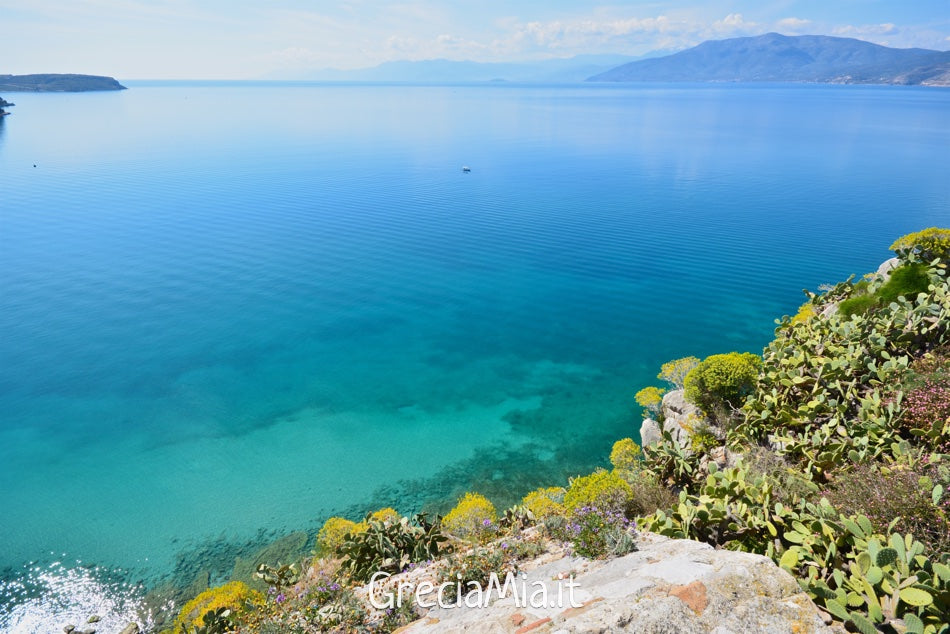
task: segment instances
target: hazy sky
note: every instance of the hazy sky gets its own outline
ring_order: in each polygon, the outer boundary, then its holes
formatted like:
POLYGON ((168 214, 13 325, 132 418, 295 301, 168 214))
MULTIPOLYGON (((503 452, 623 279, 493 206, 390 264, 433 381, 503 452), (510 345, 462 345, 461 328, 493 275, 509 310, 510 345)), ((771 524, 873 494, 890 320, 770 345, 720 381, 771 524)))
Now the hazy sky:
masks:
POLYGON ((641 54, 658 49, 678 49, 707 40, 777 31, 786 34, 824 34, 854 37, 892 46, 950 49, 950 0, 754 0, 701 2, 694 0, 603 2, 584 0, 469 0, 406 0, 398 3, 381 0, 347 0, 339 2, 291 0, 0 0, 0 73, 73 72, 108 75, 123 79, 150 78, 259 78, 277 75, 286 77, 310 69, 368 67, 388 60, 445 58, 484 61, 525 60, 589 53, 641 54))

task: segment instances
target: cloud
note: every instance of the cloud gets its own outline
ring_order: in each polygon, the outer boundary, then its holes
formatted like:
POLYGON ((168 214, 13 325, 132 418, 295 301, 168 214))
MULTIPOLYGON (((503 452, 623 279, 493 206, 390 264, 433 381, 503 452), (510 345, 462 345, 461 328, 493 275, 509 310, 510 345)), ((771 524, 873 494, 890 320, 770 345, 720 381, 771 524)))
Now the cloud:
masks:
POLYGON ((779 20, 776 24, 777 29, 782 32, 789 33, 804 33, 813 28, 813 23, 811 20, 794 17, 790 17, 779 20))
POLYGON ((836 27, 831 31, 835 35, 851 37, 888 35, 896 34, 898 30, 894 23, 886 23, 882 24, 857 26, 853 25, 845 25, 836 27))

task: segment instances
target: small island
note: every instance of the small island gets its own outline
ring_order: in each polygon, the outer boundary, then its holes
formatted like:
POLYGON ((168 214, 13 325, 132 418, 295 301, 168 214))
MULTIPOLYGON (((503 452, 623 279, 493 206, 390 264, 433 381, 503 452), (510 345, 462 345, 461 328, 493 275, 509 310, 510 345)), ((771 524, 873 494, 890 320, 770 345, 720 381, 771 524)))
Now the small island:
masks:
POLYGON ((11 114, 4 109, 7 107, 11 107, 15 105, 15 104, 6 101, 0 96, 0 117, 11 114))
POLYGON ((0 75, 0 91, 15 92, 75 92, 121 90, 127 89, 112 77, 76 74, 32 74, 30 75, 0 75))

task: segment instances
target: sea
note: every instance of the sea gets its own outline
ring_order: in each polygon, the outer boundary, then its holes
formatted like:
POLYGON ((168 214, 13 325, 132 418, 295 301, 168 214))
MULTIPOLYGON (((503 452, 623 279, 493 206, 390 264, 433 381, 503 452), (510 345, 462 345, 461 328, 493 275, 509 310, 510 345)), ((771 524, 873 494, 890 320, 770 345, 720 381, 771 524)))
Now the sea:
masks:
POLYGON ((139 617, 148 592, 160 585, 222 580, 278 539, 308 551, 323 520, 334 514, 358 520, 368 511, 391 505, 404 514, 445 512, 466 490, 484 493, 502 510, 537 486, 566 485, 569 478, 605 465, 614 440, 637 436, 642 414, 633 394, 657 380, 659 365, 680 356, 763 350, 782 315, 794 314, 808 290, 876 270, 898 235, 950 223, 950 90, 940 88, 754 84, 470 84, 448 85, 129 81, 124 92, 2 95, 16 104, 0 127, 0 632, 49 632, 100 614, 102 632, 139 617))

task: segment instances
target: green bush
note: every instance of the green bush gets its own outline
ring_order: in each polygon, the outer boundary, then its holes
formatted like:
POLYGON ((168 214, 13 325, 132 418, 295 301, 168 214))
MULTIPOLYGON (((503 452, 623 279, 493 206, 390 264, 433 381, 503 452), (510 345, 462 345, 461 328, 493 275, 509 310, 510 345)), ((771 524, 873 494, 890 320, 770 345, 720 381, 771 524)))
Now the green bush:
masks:
POLYGON ((902 296, 911 301, 915 299, 919 293, 927 293, 930 282, 927 272, 927 267, 921 264, 907 264, 892 271, 889 279, 875 294, 881 303, 885 305, 897 300, 897 298, 902 296))
POLYGON ((864 315, 870 312, 876 308, 878 304, 878 299, 873 295, 859 295, 842 301, 838 307, 838 312, 843 318, 847 319, 854 315, 864 315))
POLYGON ((441 532, 438 520, 429 523, 424 514, 418 514, 411 521, 403 516, 398 522, 386 522, 367 519, 367 528, 361 532, 348 534, 344 543, 339 547, 338 552, 342 559, 341 569, 352 579, 358 582, 365 582, 377 571, 388 572, 394 574, 401 572, 411 563, 430 560, 438 557, 443 550, 441 544, 448 540, 441 532))
POLYGON ((757 354, 732 352, 725 354, 710 355, 688 373, 685 379, 685 395, 687 399, 708 413, 712 413, 722 406, 731 409, 739 408, 747 396, 753 392, 761 364, 761 359, 757 354))
POLYGON ((589 475, 573 479, 564 498, 564 505, 569 512, 573 513, 583 507, 595 507, 605 510, 624 511, 627 507, 629 502, 633 495, 633 491, 630 485, 616 473, 603 470, 599 470, 589 475))

